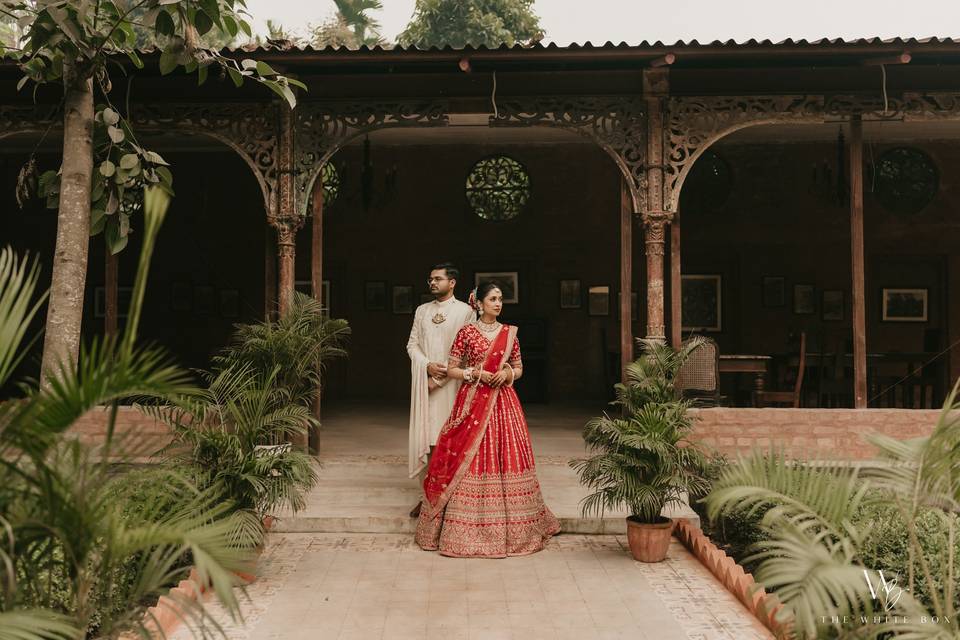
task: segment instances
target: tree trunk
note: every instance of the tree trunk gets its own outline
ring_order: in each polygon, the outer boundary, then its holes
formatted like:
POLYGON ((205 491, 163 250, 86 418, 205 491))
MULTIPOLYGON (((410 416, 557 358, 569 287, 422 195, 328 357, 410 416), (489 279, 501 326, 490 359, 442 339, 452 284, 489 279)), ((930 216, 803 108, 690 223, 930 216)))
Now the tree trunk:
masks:
POLYGON ((57 376, 61 365, 76 364, 79 354, 80 339, 90 230, 90 192, 93 167, 93 145, 94 109, 92 79, 75 79, 75 72, 66 72, 62 170, 56 245, 52 266, 52 280, 46 320, 41 377, 43 384, 50 376, 57 376))

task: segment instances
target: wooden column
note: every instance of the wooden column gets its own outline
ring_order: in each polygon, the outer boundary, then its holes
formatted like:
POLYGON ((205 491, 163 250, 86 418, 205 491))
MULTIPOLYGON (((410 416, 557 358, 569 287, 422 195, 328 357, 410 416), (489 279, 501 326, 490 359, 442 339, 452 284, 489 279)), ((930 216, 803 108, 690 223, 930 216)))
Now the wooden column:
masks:
POLYGON ((275 317, 278 303, 277 280, 277 262, 278 258, 276 237, 274 229, 269 226, 265 229, 265 252, 264 275, 264 320, 270 321, 275 317))
POLYGON ((671 232, 670 254, 671 304, 670 322, 671 332, 671 345, 675 348, 679 348, 682 338, 682 284, 680 230, 680 222, 676 211, 670 226, 671 232))
POLYGON ((278 145, 279 170, 278 183, 278 209, 276 219, 271 222, 277 231, 279 284, 278 289, 279 313, 282 317, 292 306, 295 287, 295 254, 296 234, 303 223, 303 219, 296 207, 294 193, 294 156, 293 115, 292 110, 283 105, 280 109, 281 117, 278 145))
POLYGON ((645 234, 645 245, 647 273, 646 301, 647 317, 646 338, 666 341, 664 318, 664 261, 665 229, 670 220, 670 214, 664 208, 663 188, 664 182, 664 103, 669 91, 669 77, 667 67, 643 70, 643 92, 647 109, 647 175, 646 210, 642 212, 645 234))
MULTIPOLYGON (((323 247, 323 217, 324 199, 323 178, 322 171, 318 176, 314 184, 311 203, 311 278, 312 294, 315 300, 323 303, 322 285, 323 281, 322 263, 323 247)), ((319 454, 319 434, 313 429, 308 435, 308 446, 311 453, 319 454)), ((321 382, 313 408, 315 418, 319 421, 321 417, 321 396, 323 385, 321 382)), ((329 313, 329 309, 325 310, 329 313)))
POLYGON ((323 276, 322 271, 323 236, 323 217, 324 199, 323 178, 321 173, 316 180, 312 191, 311 230, 311 275, 312 295, 318 301, 323 302, 322 291, 323 276))
POLYGON ((665 232, 667 221, 664 216, 647 214, 644 219, 646 263, 647 269, 647 321, 646 338, 665 341, 664 306, 664 266, 665 232))
POLYGON ((852 300, 854 375, 854 387, 855 409, 867 408, 867 378, 866 355, 865 314, 865 271, 864 248, 863 187, 862 124, 861 119, 858 115, 851 118, 849 153, 851 236, 852 300))
POLYGON ((631 193, 625 180, 621 179, 620 200, 620 261, 621 265, 620 282, 620 342, 621 364, 621 380, 626 383, 626 373, 627 367, 633 360, 632 305, 632 297, 633 283, 632 276, 633 262, 632 258, 633 248, 632 234, 634 213, 631 193))
POLYGON ((295 288, 295 252, 296 234, 300 226, 296 221, 288 220, 278 220, 274 225, 277 230, 278 264, 278 299, 279 313, 281 317, 287 313, 292 306, 295 288))
POLYGON ((106 336, 116 336, 118 328, 118 255, 112 253, 105 243, 105 320, 104 331, 106 336))

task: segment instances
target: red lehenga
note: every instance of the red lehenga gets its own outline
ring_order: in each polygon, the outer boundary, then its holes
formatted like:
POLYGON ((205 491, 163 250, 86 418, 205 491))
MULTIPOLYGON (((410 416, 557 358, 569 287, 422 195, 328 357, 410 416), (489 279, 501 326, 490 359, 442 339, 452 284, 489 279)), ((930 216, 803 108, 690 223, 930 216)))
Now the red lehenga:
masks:
MULTIPOLYGON (((559 522, 543 501, 537 477, 527 424, 518 398, 512 386, 493 388, 485 384, 464 383, 459 390, 451 415, 442 430, 430 460, 424 484, 424 497, 416 533, 416 541, 421 548, 456 557, 501 557, 530 554, 541 550, 549 537, 559 532, 559 522)), ((521 359, 516 327, 504 325, 491 342, 474 324, 468 324, 459 331, 451 350, 450 358, 461 362, 461 366, 480 368, 495 374, 506 362, 519 366, 521 359)))

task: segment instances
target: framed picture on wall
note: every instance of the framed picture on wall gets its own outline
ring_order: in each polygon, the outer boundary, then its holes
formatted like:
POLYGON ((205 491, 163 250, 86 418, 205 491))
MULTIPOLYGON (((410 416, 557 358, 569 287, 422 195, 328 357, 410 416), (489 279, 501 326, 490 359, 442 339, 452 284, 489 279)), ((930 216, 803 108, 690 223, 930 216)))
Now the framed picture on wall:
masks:
POLYGON ((365 310, 370 311, 382 311, 386 310, 387 283, 383 281, 369 281, 365 283, 365 310))
POLYGON ((781 276, 764 276, 762 279, 762 303, 763 307, 772 308, 785 306, 785 278, 781 276))
POLYGON ((503 304, 519 304, 519 299, 518 272, 479 272, 475 273, 475 286, 479 286, 483 282, 492 282, 496 283, 503 293, 503 304))
POLYGON ((924 288, 904 289, 882 288, 882 321, 897 322, 926 322, 928 318, 928 290, 924 288))
POLYGON ((827 321, 842 321, 844 318, 844 304, 845 296, 843 290, 824 290, 822 296, 822 320, 827 321))
POLYGON ((580 309, 582 306, 581 283, 579 279, 560 280, 560 309, 580 309))
POLYGON ((409 314, 413 312, 413 294, 414 296, 413 286, 409 285, 394 285, 392 288, 392 312, 395 314, 409 314))
POLYGON ((722 276, 718 274, 692 274, 681 276, 681 307, 682 331, 709 331, 720 332, 722 327, 722 276))
POLYGON ((795 284, 793 287, 793 313, 800 315, 809 315, 815 313, 815 287, 811 284, 795 284))
POLYGON ((610 304, 610 286, 592 286, 588 288, 588 313, 592 316, 608 316, 610 304))

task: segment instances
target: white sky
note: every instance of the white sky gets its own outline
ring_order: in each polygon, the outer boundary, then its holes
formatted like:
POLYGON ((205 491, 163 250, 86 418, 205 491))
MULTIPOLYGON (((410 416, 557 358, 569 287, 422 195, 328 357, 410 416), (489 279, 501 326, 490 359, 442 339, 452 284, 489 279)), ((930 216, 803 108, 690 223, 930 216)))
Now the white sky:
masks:
MULTIPOLYGON (((545 42, 553 41, 560 45, 589 41, 598 44, 608 41, 636 44, 643 40, 656 41, 735 39, 739 42, 750 38, 780 40, 787 38, 820 38, 960 36, 960 1, 951 0, 759 0, 536 0, 534 7, 546 32, 545 42)), ((332 0, 246 0, 255 31, 264 33, 266 19, 273 18, 291 32, 303 34, 308 24, 321 22, 336 11, 332 0)), ((384 9, 375 16, 381 22, 383 35, 392 41, 408 22, 413 12, 415 0, 383 0, 384 9)))

